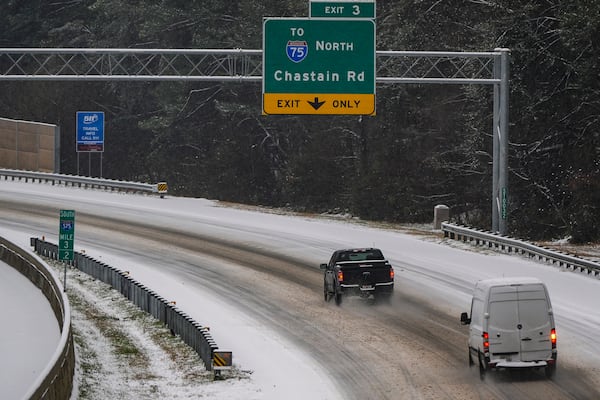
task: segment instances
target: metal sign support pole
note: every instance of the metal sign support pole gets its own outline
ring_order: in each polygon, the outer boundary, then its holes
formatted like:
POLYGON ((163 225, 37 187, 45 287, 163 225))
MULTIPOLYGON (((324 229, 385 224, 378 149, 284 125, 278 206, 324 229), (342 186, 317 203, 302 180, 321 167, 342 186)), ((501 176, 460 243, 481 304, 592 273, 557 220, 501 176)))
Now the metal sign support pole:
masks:
POLYGON ((508 127, 509 117, 509 49, 496 49, 494 50, 501 53, 495 58, 494 67, 494 72, 495 78, 499 78, 500 82, 494 85, 494 106, 493 129, 493 179, 492 202, 492 231, 497 232, 503 235, 507 234, 507 221, 509 200, 508 183, 508 165, 509 125, 508 127))
MULTIPOLYGON (((499 207, 500 209, 498 183, 499 177, 499 151, 500 125, 499 121, 500 117, 500 112, 499 108, 500 102, 500 84, 496 83, 493 87, 493 128, 492 132, 493 136, 493 148, 492 152, 493 156, 492 173, 492 179, 493 183, 492 192, 492 232, 499 232, 499 207)), ((500 56, 496 56, 494 62, 494 77, 499 78, 501 74, 500 70, 501 65, 499 60, 500 56)))

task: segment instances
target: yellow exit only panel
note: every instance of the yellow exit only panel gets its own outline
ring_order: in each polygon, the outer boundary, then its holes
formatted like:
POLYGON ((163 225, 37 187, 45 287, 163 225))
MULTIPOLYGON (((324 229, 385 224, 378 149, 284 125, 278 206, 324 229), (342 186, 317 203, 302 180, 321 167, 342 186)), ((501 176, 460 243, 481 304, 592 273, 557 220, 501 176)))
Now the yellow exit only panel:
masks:
POLYGON ((375 115, 375 94, 307 94, 303 93, 299 94, 289 93, 263 93, 263 113, 268 115, 275 114, 297 114, 304 115, 308 114, 323 115, 375 115))

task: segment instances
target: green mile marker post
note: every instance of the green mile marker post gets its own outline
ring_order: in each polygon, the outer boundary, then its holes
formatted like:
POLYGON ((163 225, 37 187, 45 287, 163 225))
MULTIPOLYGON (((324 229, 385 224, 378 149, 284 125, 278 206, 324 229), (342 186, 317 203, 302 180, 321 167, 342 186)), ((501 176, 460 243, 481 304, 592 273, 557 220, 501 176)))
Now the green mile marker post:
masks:
POLYGON ((67 264, 73 261, 74 257, 74 248, 75 226, 75 210, 60 210, 59 237, 58 256, 58 260, 65 262, 64 277, 64 289, 66 292, 66 272, 67 264))

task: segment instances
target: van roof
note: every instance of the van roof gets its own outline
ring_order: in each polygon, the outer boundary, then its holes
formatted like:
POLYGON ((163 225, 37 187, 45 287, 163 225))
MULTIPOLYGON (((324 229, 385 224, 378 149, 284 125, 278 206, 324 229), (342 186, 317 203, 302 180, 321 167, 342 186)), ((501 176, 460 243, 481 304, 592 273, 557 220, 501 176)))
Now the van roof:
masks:
POLYGON ((540 279, 533 277, 504 277, 502 278, 496 278, 481 280, 477 282, 476 286, 481 289, 493 287, 498 286, 519 285, 530 284, 544 284, 540 279))

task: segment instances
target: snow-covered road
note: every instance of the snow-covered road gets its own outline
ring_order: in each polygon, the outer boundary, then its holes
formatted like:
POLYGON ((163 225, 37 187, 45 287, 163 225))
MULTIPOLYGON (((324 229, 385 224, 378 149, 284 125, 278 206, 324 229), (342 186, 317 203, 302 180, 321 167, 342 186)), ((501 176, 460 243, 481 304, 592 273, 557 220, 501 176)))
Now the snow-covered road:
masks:
POLYGON ((17 399, 22 397, 44 369, 54 354, 60 339, 60 333, 58 324, 48 301, 37 287, 15 269, 0 261, 0 302, 3 306, 2 327, 0 331, 0 398, 7 399, 17 399))
MULTIPOLYGON (((19 201, 23 210, 30 209, 34 215, 36 206, 55 207, 57 217, 59 208, 75 209, 79 215, 106 215, 117 224, 136 224, 140 222, 168 232, 192 232, 197 235, 215 237, 221 240, 242 243, 258 252, 265 251, 277 253, 317 265, 327 260, 333 248, 375 246, 381 248, 395 266, 403 287, 420 293, 432 306, 449 315, 455 315, 468 310, 471 288, 478 279, 503 276, 533 276, 542 279, 548 286, 554 307, 559 338, 559 360, 593 376, 600 377, 600 343, 597 338, 600 327, 600 280, 514 256, 498 254, 480 249, 464 248, 459 244, 445 242, 435 235, 415 236, 399 230, 375 228, 361 222, 307 217, 221 206, 216 202, 200 199, 170 198, 164 199, 15 182, 1 182, 0 187, 0 201, 19 201)), ((178 306, 195 318, 211 326, 211 332, 220 346, 232 349, 241 368, 252 370, 256 385, 262 388, 261 398, 334 398, 339 395, 319 363, 315 363, 287 339, 267 329, 254 319, 241 315, 229 304, 209 295, 204 296, 195 288, 183 282, 170 280, 167 273, 147 268, 131 256, 106 252, 100 241, 77 242, 77 232, 83 224, 76 221, 76 249, 84 249, 93 256, 101 257, 110 264, 125 265, 135 277, 167 298, 177 298, 178 306), (286 355, 287 362, 275 365, 264 354, 279 352, 286 355), (212 301, 217 303, 198 310, 199 301, 212 301), (288 363, 293 367, 286 371, 288 363)), ((18 228, 18 221, 0 226, 0 236, 16 236, 28 246, 28 235, 45 235, 50 241, 56 241, 57 232, 42 223, 38 232, 26 233, 18 228)), ((0 215, 0 219, 11 220, 10 211, 0 215)), ((599 386, 597 377, 590 385, 599 386)))

